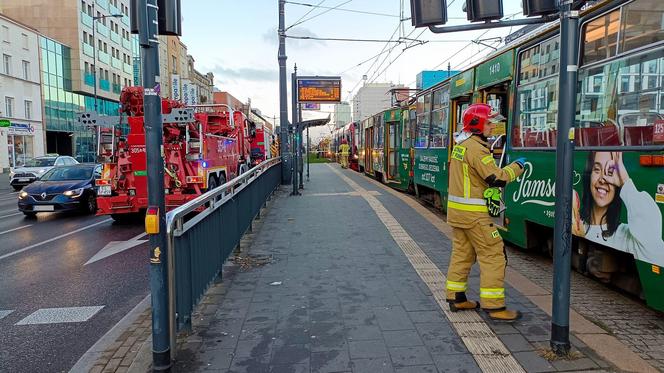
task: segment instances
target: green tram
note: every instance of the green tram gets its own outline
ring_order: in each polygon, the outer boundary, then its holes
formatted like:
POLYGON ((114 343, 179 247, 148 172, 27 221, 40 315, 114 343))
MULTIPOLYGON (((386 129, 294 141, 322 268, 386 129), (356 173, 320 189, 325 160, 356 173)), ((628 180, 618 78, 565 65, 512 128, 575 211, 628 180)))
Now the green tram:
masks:
POLYGON ((401 107, 392 108, 372 116, 362 121, 359 127, 360 137, 359 167, 360 171, 398 190, 407 191, 412 190, 412 164, 411 157, 412 147, 411 143, 412 133, 415 123, 415 107, 405 105, 401 107))
MULTIPOLYGON (((577 270, 643 298, 650 307, 664 312, 664 245, 662 216, 664 212, 664 22, 664 0, 606 0, 583 11, 581 15, 577 117, 572 135, 575 141, 573 231, 575 236, 572 263, 577 270)), ((527 160, 524 174, 504 189, 503 198, 506 209, 500 220, 505 240, 524 249, 540 249, 551 254, 555 204, 555 157, 557 126, 559 47, 559 26, 552 24, 540 28, 490 55, 486 60, 467 70, 417 94, 414 106, 382 112, 363 122, 361 144, 365 173, 403 190, 412 185, 418 197, 446 211, 449 158, 455 135, 461 128, 461 113, 471 102, 489 103, 507 118, 505 125, 497 127, 493 143, 493 154, 498 164, 524 156, 527 160), (413 172, 401 173, 401 167, 410 168, 413 172)))

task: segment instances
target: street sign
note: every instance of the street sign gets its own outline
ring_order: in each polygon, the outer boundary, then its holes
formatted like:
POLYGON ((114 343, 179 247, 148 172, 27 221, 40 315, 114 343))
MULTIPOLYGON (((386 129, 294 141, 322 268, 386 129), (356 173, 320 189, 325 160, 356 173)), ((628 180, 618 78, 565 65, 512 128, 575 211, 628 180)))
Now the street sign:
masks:
POLYGON ((303 103, 302 105, 302 109, 308 111, 319 111, 321 108, 320 103, 303 103))
POLYGON ((298 95, 298 101, 301 103, 318 103, 341 102, 341 77, 298 77, 297 83, 298 95))
POLYGON ((4 128, 12 126, 11 125, 10 121, 7 119, 0 119, 0 128, 4 128))

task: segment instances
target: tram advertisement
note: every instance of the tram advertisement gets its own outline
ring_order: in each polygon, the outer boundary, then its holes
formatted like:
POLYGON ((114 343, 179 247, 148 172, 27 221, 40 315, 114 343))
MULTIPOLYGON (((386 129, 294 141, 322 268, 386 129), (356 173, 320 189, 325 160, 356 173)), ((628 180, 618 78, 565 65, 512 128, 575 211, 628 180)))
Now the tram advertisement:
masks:
MULTIPOLYGON (((604 151, 590 152, 576 152, 574 163, 574 192, 572 229, 574 235, 611 248, 632 254, 639 261, 664 266, 664 246, 662 217, 664 210, 664 175, 659 168, 645 167, 640 164, 640 154, 635 152, 610 152, 604 151)), ((505 197, 508 207, 507 214, 528 212, 526 219, 553 227, 555 215, 555 158, 545 153, 538 154, 529 152, 524 172, 514 183, 508 185, 505 197), (541 213, 532 213, 533 209, 538 207, 541 213)), ((511 155, 519 158, 518 151, 511 155)))
POLYGON ((442 149, 416 149, 415 154, 415 168, 414 173, 415 183, 418 184, 423 185, 435 190, 443 190, 444 184, 447 176, 442 173, 446 173, 447 153, 442 149))

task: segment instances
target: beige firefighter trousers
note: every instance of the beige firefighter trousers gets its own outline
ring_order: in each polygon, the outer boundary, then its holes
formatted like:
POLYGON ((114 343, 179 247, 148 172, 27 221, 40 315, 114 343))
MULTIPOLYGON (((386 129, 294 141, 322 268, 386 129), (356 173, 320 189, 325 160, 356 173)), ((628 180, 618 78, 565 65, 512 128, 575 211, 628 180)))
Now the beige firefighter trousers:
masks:
POLYGON ((349 164, 348 162, 349 156, 348 154, 342 154, 340 155, 340 159, 341 167, 344 168, 348 168, 349 164))
POLYGON ((447 277, 447 300, 454 300, 457 293, 465 293, 469 273, 473 264, 477 261, 480 267, 480 299, 481 307, 485 309, 493 309, 505 307, 504 279, 506 264, 506 256, 502 239, 497 229, 489 217, 477 221, 470 229, 453 227, 453 247, 447 277))

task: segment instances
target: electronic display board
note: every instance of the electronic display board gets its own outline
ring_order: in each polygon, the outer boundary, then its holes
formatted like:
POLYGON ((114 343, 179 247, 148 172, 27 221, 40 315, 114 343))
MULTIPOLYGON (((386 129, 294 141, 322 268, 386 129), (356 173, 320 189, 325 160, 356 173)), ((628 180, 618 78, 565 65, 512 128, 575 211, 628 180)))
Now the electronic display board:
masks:
POLYGON ((341 79, 338 77, 307 77, 305 78, 298 78, 298 102, 303 103, 311 102, 314 103, 324 103, 341 102, 341 79))

